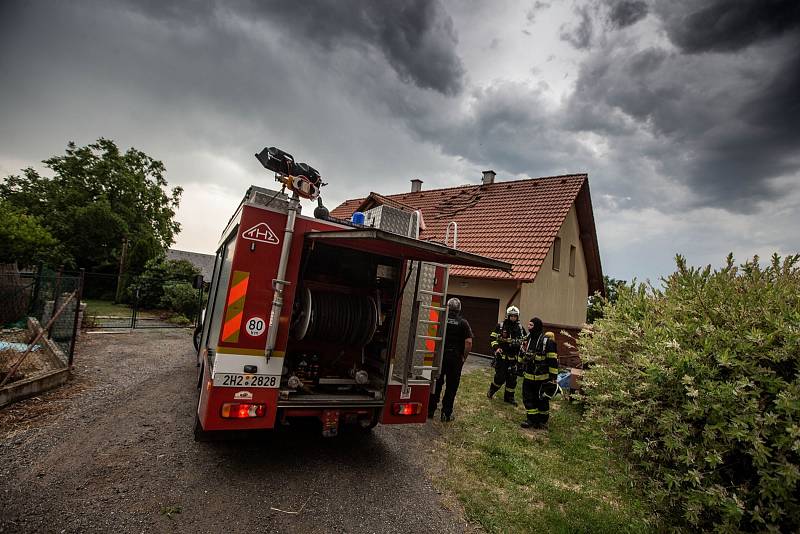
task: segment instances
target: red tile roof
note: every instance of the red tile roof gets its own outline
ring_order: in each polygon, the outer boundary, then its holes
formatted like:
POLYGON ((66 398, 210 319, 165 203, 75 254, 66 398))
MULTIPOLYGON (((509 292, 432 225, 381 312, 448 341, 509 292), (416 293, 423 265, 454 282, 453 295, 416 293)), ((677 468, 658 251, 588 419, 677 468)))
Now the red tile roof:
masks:
POLYGON ((420 239, 444 242, 447 225, 452 221, 458 222, 458 237, 457 248, 509 262, 514 266, 511 273, 480 268, 452 266, 451 275, 466 277, 532 281, 538 272, 572 205, 576 203, 589 276, 590 291, 602 290, 602 276, 593 217, 586 173, 493 183, 489 185, 469 185, 443 189, 427 190, 385 196, 374 193, 365 198, 348 200, 333 210, 332 216, 349 219, 353 212, 384 204, 400 209, 422 211, 426 228, 420 235, 420 239))

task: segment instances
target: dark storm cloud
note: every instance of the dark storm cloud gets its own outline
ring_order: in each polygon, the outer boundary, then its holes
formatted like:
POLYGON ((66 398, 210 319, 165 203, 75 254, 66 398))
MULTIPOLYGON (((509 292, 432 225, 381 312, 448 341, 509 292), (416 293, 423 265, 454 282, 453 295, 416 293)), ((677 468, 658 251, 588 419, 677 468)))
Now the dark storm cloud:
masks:
MULTIPOLYGON (((666 0, 657 4, 652 11, 678 49, 670 51, 649 46, 640 40, 616 35, 623 24, 614 24, 594 40, 597 44, 581 64, 574 94, 570 97, 565 124, 570 128, 602 135, 615 153, 635 153, 630 150, 633 129, 648 135, 634 138, 639 156, 650 160, 661 175, 689 189, 690 204, 720 207, 736 211, 754 211, 762 201, 774 201, 786 193, 785 185, 779 186, 776 178, 798 176, 800 165, 797 155, 800 150, 800 108, 797 103, 800 90, 800 26, 797 22, 800 2, 675 2, 666 0)), ((616 4, 607 4, 609 20, 615 20, 613 14, 616 4)), ((641 191, 645 203, 654 201, 641 191)))
POLYGON ((359 47, 373 47, 381 53, 404 81, 448 95, 458 94, 463 87, 464 67, 455 52, 457 37, 451 20, 439 3, 426 0, 401 0, 389 2, 374 2, 367 0, 350 0, 331 2, 323 0, 294 1, 286 0, 233 3, 213 2, 206 0, 190 3, 175 4, 150 0, 136 0, 134 4, 153 17, 160 17, 192 23, 199 18, 207 20, 209 15, 223 16, 228 11, 258 20, 267 20, 281 28, 292 42, 304 47, 305 43, 314 43, 324 49, 331 49, 342 46, 359 47))
MULTIPOLYGON (((162 152, 196 150, 253 159, 248 144, 281 136, 289 149, 297 145, 314 154, 313 164, 354 176, 403 175, 425 171, 424 160, 412 169, 408 156, 391 144, 401 137, 411 138, 405 148, 418 146, 507 173, 540 175, 587 170, 604 178, 601 191, 632 197, 635 205, 680 207, 681 200, 654 190, 652 176, 691 191, 694 203, 747 211, 782 194, 772 179, 797 174, 800 72, 798 28, 785 2, 765 3, 783 9, 784 22, 746 9, 759 22, 749 34, 735 31, 745 3, 730 4, 730 13, 718 13, 721 2, 656 2, 650 10, 642 2, 594 0, 577 8, 573 30, 563 30, 564 38, 582 51, 576 85, 562 107, 553 104, 536 84, 504 81, 502 72, 488 85, 466 91, 466 74, 456 51, 456 34, 449 14, 435 2, 218 2, 170 3, 140 0, 136 2, 0 3, 4 12, 25 11, 21 16, 0 16, 0 67, 6 75, 0 122, 26 125, 26 115, 58 116, 61 125, 39 120, 29 138, 57 134, 59 150, 77 126, 90 123, 94 132, 112 137, 132 124, 138 136, 164 141, 162 152), (697 13, 717 13, 708 36, 689 42, 677 29, 681 21, 696 21, 697 13), (635 36, 646 24, 661 25, 677 47, 635 36), (384 132, 398 132, 397 137, 379 136, 384 132)), ((0 150, 16 143, 16 135, 1 142, 0 150)), ((530 13, 549 7, 537 1, 530 13)))
POLYGON ((579 20, 576 26, 565 25, 560 28, 560 38, 565 41, 571 44, 578 49, 587 49, 591 47, 594 30, 592 15, 589 5, 575 7, 575 13, 579 20))
POLYGON ((536 0, 526 13, 526 19, 528 24, 532 24, 535 23, 538 12, 547 9, 551 8, 551 3, 547 2, 544 2, 540 0, 536 0))
MULTIPOLYGON (((255 172, 253 150, 267 144, 278 144, 342 182, 359 176, 408 178, 402 173, 419 173, 439 152, 424 146, 413 162, 406 162, 411 140, 399 121, 387 116, 385 96, 452 99, 437 90, 454 91, 462 84, 463 69, 455 51, 455 34, 449 17, 431 2, 420 8, 425 20, 416 19, 411 2, 394 3, 381 13, 376 7, 351 2, 353 23, 339 5, 321 7, 305 19, 286 4, 204 2, 186 3, 85 1, 0 3, 10 16, 0 18, 0 68, 5 76, 0 109, 0 123, 9 126, 0 142, 0 157, 34 162, 61 151, 70 138, 84 144, 102 135, 143 150, 165 161, 174 180, 209 183, 219 179, 219 171, 255 172), (218 165, 213 172, 201 168, 208 162, 218 165), (323 18, 334 35, 324 35, 323 18), (333 10, 341 21, 335 24, 333 10), (363 151, 370 157, 355 156, 363 151)), ((309 10, 316 4, 302 3, 309 10)))
POLYGON ((699 182, 711 193, 722 191, 730 201, 746 208, 750 199, 773 198, 786 192, 770 183, 770 179, 799 173, 800 169, 800 130, 798 126, 800 122, 800 53, 800 39, 794 41, 794 55, 779 63, 777 71, 766 84, 744 101, 734 112, 742 122, 738 128, 709 137, 709 141, 691 164, 690 170, 695 178, 708 176, 707 182, 699 182))
POLYGON ((673 43, 687 53, 718 52, 731 52, 738 51, 761 41, 771 40, 800 27, 800 3, 796 0, 741 0, 734 2, 727 0, 714 0, 703 2, 663 2, 660 10, 664 17, 665 27, 669 36, 673 43))
POLYGON ((647 3, 641 0, 621 0, 611 3, 609 14, 609 19, 613 26, 617 28, 623 28, 634 24, 647 16, 649 9, 647 3))

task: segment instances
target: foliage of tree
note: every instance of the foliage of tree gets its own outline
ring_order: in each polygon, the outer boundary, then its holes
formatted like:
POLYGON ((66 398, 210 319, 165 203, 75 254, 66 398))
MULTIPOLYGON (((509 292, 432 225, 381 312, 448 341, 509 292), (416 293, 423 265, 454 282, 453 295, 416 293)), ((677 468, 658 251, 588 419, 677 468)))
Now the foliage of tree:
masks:
POLYGON ((119 262, 124 237, 129 241, 129 265, 132 272, 140 272, 148 260, 162 253, 172 243, 180 228, 174 217, 183 190, 179 187, 168 188, 163 164, 133 147, 122 153, 113 141, 101 138, 94 143, 81 147, 72 142, 68 144, 65 155, 52 157, 42 162, 54 173, 52 177, 44 177, 32 168, 24 169, 21 175, 8 176, 0 186, 0 198, 29 215, 36 217, 47 231, 62 244, 63 260, 68 267, 83 267, 91 271, 114 271, 119 262))
POLYGON ((40 223, 37 218, 24 213, 0 198, 0 264, 6 263, 10 264, 17 263, 19 267, 31 266, 40 261, 44 261, 56 253, 57 242, 53 237, 40 223))
POLYGON ((664 280, 663 290, 644 285, 621 287, 616 304, 604 303, 603 316, 580 336, 581 356, 593 365, 584 374, 585 399, 589 407, 588 416, 598 421, 609 437, 639 468, 647 495, 664 511, 667 524, 682 526, 687 530, 800 532, 800 267, 800 255, 782 259, 774 255, 770 264, 761 267, 757 257, 737 268, 729 255, 726 267, 717 270, 692 268, 678 255, 676 272, 664 280))
POLYGON ((605 292, 605 297, 597 293, 589 297, 587 308, 587 322, 592 323, 597 319, 603 316, 603 306, 608 303, 612 304, 616 302, 618 295, 620 289, 626 285, 625 281, 612 278, 604 275, 603 279, 605 292))
MULTIPOLYGON (((180 301, 180 297, 176 294, 184 289, 170 289, 170 296, 164 301, 166 287, 179 283, 187 284, 191 287, 192 280, 201 272, 193 264, 185 260, 165 260, 161 258, 157 258, 148 261, 143 272, 132 280, 129 290, 132 294, 138 291, 138 303, 141 308, 158 308, 164 306, 168 307, 180 301)), ((195 291, 194 296, 196 304, 197 295, 195 291)))

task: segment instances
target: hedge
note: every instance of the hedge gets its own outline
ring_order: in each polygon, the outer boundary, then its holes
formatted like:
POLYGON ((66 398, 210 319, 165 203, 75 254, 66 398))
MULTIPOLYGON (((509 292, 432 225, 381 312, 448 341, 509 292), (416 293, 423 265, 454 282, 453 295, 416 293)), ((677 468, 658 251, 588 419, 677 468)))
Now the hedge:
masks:
POLYGON ((664 525, 688 530, 800 532, 800 380, 800 283, 799 256, 774 257, 768 265, 760 265, 758 257, 738 267, 729 254, 726 266, 717 270, 688 267, 683 257, 677 256, 677 271, 664 280, 661 288, 636 283, 622 288, 614 305, 606 303, 603 317, 580 334, 580 351, 588 368, 584 375, 584 399, 588 405, 587 416, 598 419, 612 444, 626 454, 639 472, 641 487, 663 513, 664 525))

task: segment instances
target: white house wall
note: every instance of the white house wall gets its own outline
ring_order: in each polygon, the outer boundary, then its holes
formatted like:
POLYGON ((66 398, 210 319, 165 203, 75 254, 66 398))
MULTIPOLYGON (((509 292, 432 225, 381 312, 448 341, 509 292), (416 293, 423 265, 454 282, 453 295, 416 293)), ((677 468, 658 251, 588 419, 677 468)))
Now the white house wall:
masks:
POLYGON ((521 292, 521 312, 525 321, 534 316, 540 317, 545 323, 572 326, 580 326, 585 323, 588 292, 588 278, 584 253, 580 239, 580 230, 575 206, 573 204, 558 234, 561 239, 560 271, 553 270, 553 250, 552 246, 533 283, 524 283, 521 292), (569 275, 569 263, 570 245, 576 246, 575 276, 569 275))
POLYGON ((508 301, 514 296, 512 304, 519 307, 520 303, 520 294, 514 295, 517 288, 517 281, 501 281, 450 276, 448 286, 448 294, 495 299, 499 299, 498 314, 498 322, 503 320, 508 301))

